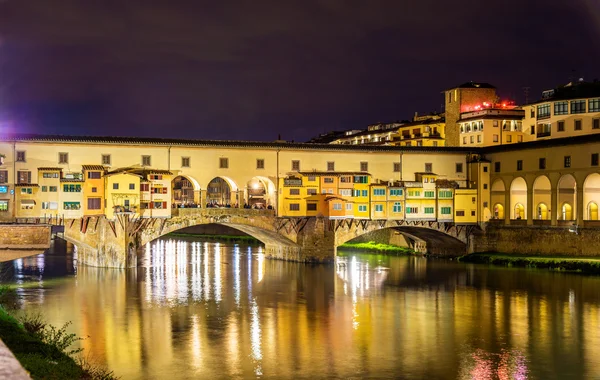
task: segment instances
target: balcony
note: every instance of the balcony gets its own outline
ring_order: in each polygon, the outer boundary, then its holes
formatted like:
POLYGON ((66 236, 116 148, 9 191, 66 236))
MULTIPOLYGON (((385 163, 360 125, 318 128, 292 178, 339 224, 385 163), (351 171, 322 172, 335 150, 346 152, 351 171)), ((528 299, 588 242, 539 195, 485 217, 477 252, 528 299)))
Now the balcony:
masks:
POLYGON ((551 131, 543 131, 541 132, 537 132, 536 134, 537 138, 539 138, 551 136, 551 131))

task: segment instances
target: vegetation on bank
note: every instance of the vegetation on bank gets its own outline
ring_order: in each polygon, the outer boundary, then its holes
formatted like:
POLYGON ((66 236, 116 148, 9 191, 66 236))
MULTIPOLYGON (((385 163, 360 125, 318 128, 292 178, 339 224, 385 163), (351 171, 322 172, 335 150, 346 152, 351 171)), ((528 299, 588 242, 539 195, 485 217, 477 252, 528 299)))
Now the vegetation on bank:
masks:
POLYGON ((169 237, 174 237, 195 238, 209 240, 216 240, 228 242, 238 242, 250 244, 262 244, 259 240, 251 236, 247 235, 220 235, 198 234, 174 232, 165 236, 169 237))
POLYGON ((403 247, 387 244, 381 243, 377 243, 373 241, 358 243, 353 243, 347 242, 337 248, 343 250, 348 249, 360 251, 373 251, 380 252, 388 254, 398 254, 411 255, 418 254, 413 250, 407 247, 403 247))
POLYGON ((600 274, 600 258, 584 258, 562 257, 536 256, 526 256, 489 253, 476 253, 463 256, 457 259, 462 262, 498 265, 509 267, 519 267, 545 269, 557 271, 562 271, 577 272, 591 274, 600 274))
POLYGON ((85 358, 75 356, 83 350, 69 348, 76 342, 83 339, 66 332, 69 322, 60 328, 46 324, 40 316, 19 315, 16 309, 18 305, 18 296, 15 290, 7 286, 0 286, 0 338, 11 351, 24 368, 28 371, 33 379, 98 379, 107 380, 116 379, 113 373, 92 365, 85 358))

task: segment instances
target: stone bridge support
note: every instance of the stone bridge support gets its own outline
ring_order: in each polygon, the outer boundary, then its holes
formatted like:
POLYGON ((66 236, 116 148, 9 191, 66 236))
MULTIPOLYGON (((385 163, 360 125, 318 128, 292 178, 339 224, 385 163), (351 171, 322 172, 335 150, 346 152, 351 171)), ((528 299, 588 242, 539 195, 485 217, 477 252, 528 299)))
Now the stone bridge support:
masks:
POLYGON ((387 228, 392 228, 409 237, 421 252, 441 256, 459 255, 465 253, 472 233, 478 227, 472 225, 464 226, 441 222, 370 220, 334 220, 321 217, 299 218, 279 218, 270 210, 225 209, 178 209, 171 218, 135 218, 133 214, 117 214, 116 220, 107 220, 104 216, 67 220, 65 224, 65 239, 76 245, 78 263, 99 267, 128 268, 137 267, 137 255, 146 244, 164 235, 184 228, 206 224, 218 224, 234 228, 256 238, 265 244, 265 254, 269 258, 300 262, 328 263, 335 259, 336 247, 352 239, 370 232, 387 228))

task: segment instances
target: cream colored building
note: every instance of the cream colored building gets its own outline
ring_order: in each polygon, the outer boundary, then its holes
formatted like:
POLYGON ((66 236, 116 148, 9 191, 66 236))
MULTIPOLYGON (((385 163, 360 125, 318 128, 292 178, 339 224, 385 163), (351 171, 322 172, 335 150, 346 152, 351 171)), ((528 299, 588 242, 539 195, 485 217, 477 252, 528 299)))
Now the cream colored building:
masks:
POLYGON ((458 122, 460 134, 460 146, 473 147, 479 147, 519 143, 533 140, 531 136, 523 130, 522 123, 524 111, 513 107, 507 108, 494 108, 491 107, 462 113, 458 122))
POLYGON ((522 107, 525 113, 523 122, 524 132, 530 135, 532 140, 541 140, 600 133, 600 82, 592 82, 576 81, 555 89, 544 91, 540 100, 522 107))

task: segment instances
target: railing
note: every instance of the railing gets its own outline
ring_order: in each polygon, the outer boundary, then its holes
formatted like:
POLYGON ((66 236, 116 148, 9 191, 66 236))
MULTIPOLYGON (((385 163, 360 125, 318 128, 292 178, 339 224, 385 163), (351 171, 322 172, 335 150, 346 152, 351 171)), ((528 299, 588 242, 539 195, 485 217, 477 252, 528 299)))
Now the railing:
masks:
POLYGON ((233 208, 176 208, 178 209, 173 208, 171 211, 171 216, 177 216, 181 217, 199 215, 201 214, 206 215, 226 215, 255 216, 276 216, 276 210, 272 209, 255 209, 233 208))
POLYGON ((551 136, 551 132, 549 131, 545 131, 547 132, 537 132, 536 136, 539 138, 540 137, 546 137, 551 136))

